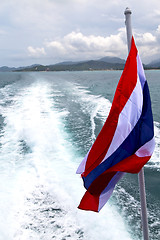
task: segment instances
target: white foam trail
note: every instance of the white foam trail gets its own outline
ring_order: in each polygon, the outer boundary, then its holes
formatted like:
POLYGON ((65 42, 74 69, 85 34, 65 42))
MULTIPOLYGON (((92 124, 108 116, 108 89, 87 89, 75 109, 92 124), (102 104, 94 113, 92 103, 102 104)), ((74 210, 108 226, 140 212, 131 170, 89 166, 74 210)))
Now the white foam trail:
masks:
MULTIPOLYGON (((51 84, 41 81, 32 84, 21 91, 12 98, 12 104, 1 109, 6 123, 1 141, 2 146, 0 155, 1 167, 1 178, 3 185, 0 189, 3 202, 0 207, 1 209, 1 223, 0 227, 1 235, 3 240, 16 240, 41 239, 50 240, 54 235, 57 240, 65 238, 76 239, 91 239, 95 240, 100 239, 117 240, 120 236, 125 240, 131 239, 122 218, 115 208, 108 204, 103 211, 99 214, 84 212, 77 209, 78 204, 84 190, 82 186, 82 181, 75 173, 77 166, 75 159, 80 162, 79 156, 74 150, 74 146, 70 138, 69 134, 64 131, 65 117, 68 113, 67 109, 63 109, 60 113, 54 104, 53 95, 58 94, 63 94, 56 91, 52 93, 51 88, 51 84), (29 147, 28 153, 22 154, 22 147, 29 147), (55 214, 51 208, 60 209, 59 213, 55 214)), ((82 100, 90 102, 90 107, 86 110, 92 114, 97 106, 97 98, 94 102, 93 96, 82 95, 82 100)), ((7 93, 10 89, 4 89, 8 98, 11 100, 7 93)), ((102 108, 99 108, 98 113, 103 112, 102 108)), ((102 102, 105 101, 102 97, 102 102)))
POLYGON ((156 168, 159 172, 160 170, 160 123, 156 122, 154 122, 154 129, 155 141, 156 145, 155 143, 155 149, 152 156, 150 160, 145 166, 146 167, 156 168))
POLYGON ((82 108, 82 111, 90 116, 91 127, 92 133, 91 137, 92 139, 92 143, 94 142, 96 138, 95 129, 96 129, 95 118, 99 116, 103 122, 104 123, 109 113, 111 105, 110 101, 101 96, 93 95, 84 87, 77 84, 75 84, 71 83, 73 84, 72 89, 72 93, 76 95, 77 97, 75 101, 79 102, 82 108))
MULTIPOLYGON (((9 234, 15 234, 14 231, 15 214, 19 215, 19 212, 24 217, 26 209, 24 203, 25 197, 35 189, 37 185, 43 185, 47 176, 47 171, 50 171, 48 162, 54 158, 58 158, 59 153, 63 153, 65 150, 65 141, 64 137, 61 133, 61 128, 64 124, 59 122, 59 118, 62 118, 68 114, 68 112, 64 110, 63 112, 55 112, 52 105, 53 103, 50 99, 51 95, 49 88, 46 84, 33 84, 30 88, 23 90, 18 96, 14 97, 14 104, 11 106, 2 110, 6 125, 4 128, 4 132, 1 139, 2 149, 0 157, 3 165, 1 163, 1 169, 4 176, 3 183, 7 183, 7 190, 5 185, 1 187, 2 196, 9 201, 3 201, 1 209, 4 210, 3 216, 10 210, 8 216, 8 223, 7 227, 12 226, 14 232, 9 234), (20 143, 22 140, 30 148, 31 152, 24 156, 21 154, 20 143)), ((4 231, 4 235, 8 233, 7 229, 3 231, 5 228, 1 224, 3 234, 4 231)), ((17 228, 21 226, 22 222, 16 221, 17 228)), ((3 239, 13 239, 9 235, 3 239)), ((59 159, 64 162, 66 159, 59 159)), ((67 157, 66 152, 63 157, 67 157)))

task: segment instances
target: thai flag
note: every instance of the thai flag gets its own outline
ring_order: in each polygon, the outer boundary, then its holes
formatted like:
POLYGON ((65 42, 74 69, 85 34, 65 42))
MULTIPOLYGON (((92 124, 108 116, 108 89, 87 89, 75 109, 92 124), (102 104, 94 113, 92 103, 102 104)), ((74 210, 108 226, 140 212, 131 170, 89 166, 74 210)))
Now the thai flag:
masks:
POLYGON ((89 210, 97 212, 101 210, 101 209, 110 197, 116 184, 126 172, 131 173, 138 173, 151 157, 155 146, 153 121, 150 96, 148 86, 141 61, 136 48, 133 37, 132 38, 131 49, 129 54, 121 77, 117 87, 110 112, 108 117, 102 129, 90 150, 78 168, 77 173, 81 174, 84 182, 84 186, 87 190, 80 203, 79 208, 85 210, 89 210))

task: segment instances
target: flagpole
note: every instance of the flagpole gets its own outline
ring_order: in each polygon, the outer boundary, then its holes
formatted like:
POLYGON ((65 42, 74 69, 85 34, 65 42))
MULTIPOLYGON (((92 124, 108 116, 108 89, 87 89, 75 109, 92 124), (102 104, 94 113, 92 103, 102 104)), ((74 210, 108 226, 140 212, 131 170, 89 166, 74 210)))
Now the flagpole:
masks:
MULTIPOLYGON (((143 236, 144 240, 149 240, 148 222, 147 215, 146 197, 145 188, 144 172, 143 168, 142 168, 138 175, 139 179, 140 196, 141 204, 141 217, 143 232, 143 236)), ((129 53, 131 46, 132 34, 131 17, 131 13, 132 13, 130 9, 128 8, 127 7, 124 13, 125 15, 125 20, 127 36, 128 50, 129 53)))

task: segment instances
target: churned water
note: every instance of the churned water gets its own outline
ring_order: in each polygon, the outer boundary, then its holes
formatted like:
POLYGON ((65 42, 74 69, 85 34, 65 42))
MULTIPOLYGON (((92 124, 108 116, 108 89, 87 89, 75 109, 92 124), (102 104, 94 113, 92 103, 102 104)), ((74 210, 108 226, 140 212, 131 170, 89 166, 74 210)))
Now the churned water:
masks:
MULTIPOLYGON (((91 240, 116 240, 120 238, 124 240, 135 239, 142 239, 141 228, 139 191, 137 175, 127 174, 118 184, 110 200, 99 213, 86 212, 77 209, 79 202, 85 191, 80 176, 75 174, 77 168, 101 129, 109 112, 116 87, 121 74, 120 71, 103 71, 101 72, 61 72, 21 73, 0 73, 0 197, 0 240, 49 240, 53 239, 60 240, 71 239, 76 240, 80 239, 91 240)), ((150 89, 154 119, 156 146, 155 151, 151 159, 145 166, 146 191, 147 197, 150 235, 151 239, 160 239, 160 112, 159 104, 160 100, 160 71, 147 71, 146 74, 150 89)))

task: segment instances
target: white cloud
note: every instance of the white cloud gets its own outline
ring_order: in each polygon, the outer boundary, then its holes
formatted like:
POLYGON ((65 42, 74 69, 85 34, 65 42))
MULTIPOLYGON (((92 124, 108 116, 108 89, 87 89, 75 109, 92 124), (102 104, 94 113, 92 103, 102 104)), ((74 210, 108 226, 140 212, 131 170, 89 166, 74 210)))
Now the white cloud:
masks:
POLYGON ((142 45, 148 44, 152 44, 156 43, 156 36, 155 36, 148 32, 141 34, 135 34, 136 36, 136 40, 137 44, 141 44, 139 45, 144 44, 142 45))
POLYGON ((30 45, 27 49, 29 54, 29 56, 38 57, 42 56, 46 54, 45 51, 46 50, 42 47, 43 48, 34 48, 31 46, 30 45))
MULTIPOLYGON (((52 63, 63 60, 84 60, 97 59, 104 56, 115 56, 120 57, 126 59, 127 55, 126 30, 125 28, 121 28, 117 30, 117 34, 111 34, 107 36, 95 35, 86 35, 79 31, 73 31, 67 34, 62 37, 60 37, 55 40, 45 41, 43 47, 39 48, 27 47, 31 57, 32 56, 40 56, 45 55, 46 59, 52 63)), ((157 58, 157 56, 160 51, 160 46, 158 38, 158 33, 160 33, 160 24, 157 29, 153 33, 147 32, 141 34, 134 30, 133 30, 136 43, 137 47, 139 51, 143 62, 146 63, 152 59, 157 58)))
POLYGON ((65 51, 66 53, 65 48, 61 42, 56 41, 52 41, 50 42, 46 42, 46 44, 45 44, 47 48, 49 48, 53 49, 58 52, 61 53, 65 53, 65 51))
POLYGON ((105 56, 118 56, 125 57, 126 51, 127 53, 127 48, 125 43, 123 39, 124 39, 124 32, 121 28, 117 35, 111 35, 106 37, 93 35, 85 35, 80 32, 74 32, 74 31, 68 34, 56 41, 52 41, 48 42, 45 43, 46 48, 46 52, 55 53, 59 54, 62 58, 68 59, 88 59, 105 56))
MULTIPOLYGON (((0 13, 0 30, 1 37, 0 41, 1 49, 3 49, 3 55, 1 59, 0 65, 7 65, 7 60, 11 63, 11 56, 20 51, 20 55, 24 56, 24 61, 33 63, 33 57, 39 58, 39 63, 45 63, 49 64, 61 60, 92 59, 108 55, 126 58, 127 54, 126 37, 125 28, 119 29, 125 26, 124 21, 124 11, 127 6, 131 7, 132 13, 133 26, 136 31, 133 31, 138 48, 147 51, 143 54, 146 59, 148 54, 159 48, 160 42, 160 19, 159 0, 148 1, 144 0, 140 1, 136 0, 132 2, 127 0, 115 0, 111 1, 101 0, 25 0, 6 0, 1 2, 0 13), (26 56, 26 50, 28 46, 28 59, 26 56)), ((16 64, 18 64, 18 55, 16 54, 17 58, 16 64)), ((16 60, 12 60, 13 66, 16 60)), ((21 58, 19 62, 21 65, 21 58)))
POLYGON ((155 59, 159 57, 160 47, 160 37, 159 39, 158 35, 160 32, 160 24, 157 29, 152 33, 147 32, 142 34, 136 33, 134 34, 135 36, 136 43, 141 56, 142 60, 144 63, 148 63, 155 59))
POLYGON ((156 29, 157 34, 160 34, 160 25, 158 25, 157 30, 156 29))

